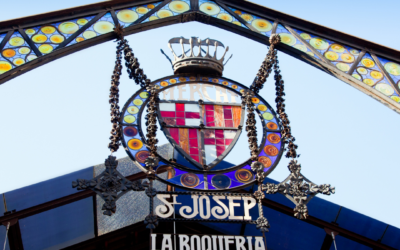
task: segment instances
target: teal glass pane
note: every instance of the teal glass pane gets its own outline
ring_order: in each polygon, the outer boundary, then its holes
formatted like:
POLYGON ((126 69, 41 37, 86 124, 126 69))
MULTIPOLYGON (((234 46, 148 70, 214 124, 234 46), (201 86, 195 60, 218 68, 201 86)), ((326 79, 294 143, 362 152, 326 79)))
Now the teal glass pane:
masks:
MULTIPOLYGON (((378 58, 381 63, 386 71, 390 76, 397 86, 399 89, 400 87, 400 64, 396 62, 391 61, 384 58, 380 58, 380 57, 378 58)), ((400 103, 400 97, 395 96, 391 96, 391 98, 395 101, 400 103)))
POLYGON ((52 52, 57 47, 72 35, 76 33, 79 29, 90 21, 95 16, 90 16, 88 17, 75 19, 67 21, 54 23, 30 28, 24 30, 26 34, 30 37, 32 41, 42 54, 48 54, 52 52))
POLYGON ((397 99, 398 101, 399 96, 393 87, 377 65, 375 61, 368 52, 366 53, 360 62, 357 66, 352 76, 357 79, 361 81, 367 85, 372 87, 380 92, 385 95, 393 99, 397 99))
POLYGON ((35 59, 30 56, 33 52, 32 52, 30 47, 18 31, 16 31, 10 38, 1 52, 1 56, 0 60, 3 62, 0 62, 0 74, 5 72, 13 68, 21 65, 29 61, 35 59))
POLYGON ((281 39, 281 42, 287 45, 297 49, 307 54, 312 57, 316 58, 316 59, 320 60, 320 58, 316 55, 306 46, 298 39, 287 30, 283 25, 279 24, 278 24, 276 32, 277 35, 278 33, 281 39))
POLYGON ((267 36, 271 36, 273 25, 274 22, 270 20, 262 18, 258 16, 248 13, 244 11, 229 7, 229 8, 237 14, 245 21, 249 24, 251 25, 258 31, 262 34, 267 36))
POLYGON ((85 199, 72 203, 38 214, 19 220, 22 240, 24 249, 35 250, 58 250, 95 237, 94 230, 93 198, 90 197, 85 199))
POLYGON ((174 0, 167 4, 148 18, 141 23, 143 23, 156 20, 159 19, 179 15, 190 10, 191 8, 190 4, 190 0, 174 0))
POLYGON ((69 46, 98 36, 108 33, 113 32, 115 26, 112 18, 111 13, 108 12, 102 17, 98 20, 75 39, 68 44, 67 46, 69 46))
POLYGON ((157 2, 155 3, 138 6, 128 8, 124 9, 118 10, 115 12, 118 20, 121 26, 126 27, 128 26, 156 7, 163 2, 157 2))
POLYGON ((247 26, 243 25, 242 23, 220 6, 213 1, 204 0, 200 0, 199 3, 199 9, 204 13, 213 17, 235 24, 244 28, 248 29, 247 26))

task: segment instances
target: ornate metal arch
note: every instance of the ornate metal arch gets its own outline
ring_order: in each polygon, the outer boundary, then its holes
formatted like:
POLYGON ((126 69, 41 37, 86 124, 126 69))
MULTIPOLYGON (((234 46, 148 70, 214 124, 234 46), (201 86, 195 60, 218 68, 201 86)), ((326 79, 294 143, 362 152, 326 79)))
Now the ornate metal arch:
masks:
POLYGON ((276 48, 327 73, 347 83, 384 104, 400 114, 400 51, 396 50, 337 31, 243 0, 181 0, 187 3, 190 9, 171 9, 174 0, 155 1, 151 0, 121 0, 93 4, 27 17, 0 22, 0 61, 5 62, 0 67, 0 84, 1 84, 35 68, 67 55, 98 44, 114 39, 116 35, 112 32, 98 32, 94 26, 100 22, 121 23, 124 27, 124 36, 172 24, 196 21, 215 26, 235 33, 269 46, 269 36, 280 33, 283 43, 276 48), (136 20, 131 23, 123 23, 117 14, 124 9, 136 10, 138 14, 136 20), (202 10, 201 5, 207 2, 220 7, 220 15, 202 10), (46 26, 54 27, 59 36, 59 40, 53 39, 42 28, 46 26), (65 33, 60 32, 60 26, 67 21, 71 26, 66 27, 65 33), (46 42, 40 41, 35 35, 43 35, 47 37, 46 42), (164 18, 159 14, 161 10, 169 14, 164 18), (91 31, 89 36, 84 37, 85 31, 91 31), (145 7, 142 12, 138 11, 138 7, 145 7))

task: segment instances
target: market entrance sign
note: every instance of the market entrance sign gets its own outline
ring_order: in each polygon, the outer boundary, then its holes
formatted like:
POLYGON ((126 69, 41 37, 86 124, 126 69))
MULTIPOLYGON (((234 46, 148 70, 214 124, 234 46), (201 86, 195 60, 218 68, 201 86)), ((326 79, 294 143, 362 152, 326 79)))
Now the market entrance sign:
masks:
POLYGON ((260 236, 244 236, 222 235, 192 235, 178 234, 174 235, 170 234, 151 234, 152 247, 151 250, 161 249, 162 250, 229 250, 231 245, 234 245, 236 250, 265 250, 264 238, 260 236))

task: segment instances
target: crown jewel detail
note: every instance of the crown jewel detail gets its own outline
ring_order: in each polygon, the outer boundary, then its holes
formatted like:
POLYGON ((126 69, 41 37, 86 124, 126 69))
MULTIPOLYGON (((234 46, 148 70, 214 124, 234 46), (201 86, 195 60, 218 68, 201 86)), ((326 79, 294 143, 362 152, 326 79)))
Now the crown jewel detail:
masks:
POLYGON ((225 56, 229 49, 227 46, 221 59, 217 59, 217 53, 218 47, 226 48, 223 44, 217 40, 209 39, 202 40, 196 37, 192 37, 188 39, 181 37, 177 37, 169 40, 168 45, 174 57, 172 63, 175 74, 184 73, 203 73, 214 74, 222 76, 222 72, 224 68, 223 62, 225 58, 225 56), (178 57, 172 47, 172 44, 181 44, 182 52, 183 53, 178 57), (210 55, 210 46, 214 46, 215 50, 213 56, 210 55), (186 44, 190 45, 190 49, 186 51, 184 45, 186 44), (198 47, 198 53, 195 54, 194 49, 196 47, 198 47), (202 49, 205 47, 206 45, 206 50, 202 49))

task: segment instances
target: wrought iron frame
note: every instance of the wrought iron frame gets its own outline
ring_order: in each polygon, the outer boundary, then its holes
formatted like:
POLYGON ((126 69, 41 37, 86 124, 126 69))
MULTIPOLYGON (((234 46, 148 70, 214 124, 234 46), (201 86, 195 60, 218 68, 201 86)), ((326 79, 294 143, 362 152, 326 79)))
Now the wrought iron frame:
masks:
MULTIPOLYGON (((281 24, 294 35, 292 28, 297 28, 315 34, 369 53, 374 59, 378 56, 400 62, 400 51, 392 49, 319 25, 249 2, 241 0, 215 0, 219 5, 237 8, 270 20, 274 21, 273 35, 276 31, 277 24, 281 24)), ((22 29, 71 19, 91 15, 99 15, 107 11, 115 16, 114 10, 157 2, 153 0, 122 0, 117 2, 104 2, 48 13, 6 21, 0 23, 0 33, 8 32, 6 37, 12 36, 13 32, 22 29)), ((204 14, 198 10, 198 1, 190 0, 193 5, 191 10, 180 15, 143 23, 136 22, 124 29, 124 36, 156 28, 173 24, 195 21, 218 27, 269 46, 268 37, 255 32, 252 28, 247 29, 204 14)), ((313 66, 347 83, 384 104, 400 114, 400 104, 351 76, 352 72, 346 73, 339 71, 332 63, 325 61, 322 56, 320 61, 305 54, 300 51, 284 44, 278 44, 277 49, 313 66)), ((98 44, 115 39, 115 34, 109 33, 67 47, 63 44, 57 47, 53 52, 0 75, 0 84, 12 79, 35 68, 67 55, 98 44)), ((390 76, 388 80, 397 93, 400 93, 399 87, 390 76)), ((160 9, 172 0, 165 0, 154 9, 160 9)), ((239 15, 234 15, 239 21, 247 26, 245 21, 239 15)), ((306 47, 313 51, 310 45, 300 39, 306 47)), ((143 20, 151 15, 153 10, 143 16, 143 20)), ((0 45, 0 50, 5 46, 6 38, 0 45)), ((225 9, 231 14, 230 8, 225 9)), ((387 72, 382 69, 385 77, 387 72)), ((81 30, 75 34, 79 35, 81 30)), ((378 61, 378 66, 382 68, 378 61)), ((30 39, 27 39, 28 44, 30 39)))
MULTIPOLYGON (((221 174, 239 169, 247 165, 251 165, 250 157, 241 164, 228 168, 222 170, 208 171, 190 168, 164 158, 159 155, 160 162, 178 169, 192 173, 203 174, 207 173, 214 174, 221 174)), ((142 92, 146 89, 145 88, 141 88, 129 98, 123 107, 121 113, 121 126, 131 126, 137 128, 142 141, 146 141, 146 138, 141 127, 142 121, 142 116, 147 104, 147 100, 143 102, 137 114, 137 125, 125 123, 123 119, 124 114, 132 101, 142 92)), ((260 112, 256 109, 257 114, 260 116, 264 133, 259 147, 259 153, 263 150, 267 137, 267 132, 281 133, 281 126, 278 122, 278 130, 274 130, 266 129, 266 125, 264 120, 261 116, 260 112)), ((162 91, 169 87, 177 86, 187 84, 201 83, 220 87, 222 85, 211 82, 204 81, 200 78, 208 76, 204 75, 205 76, 197 76, 195 81, 188 81, 171 85, 157 91, 162 91)), ((147 169, 141 165, 135 160, 135 156, 127 149, 128 147, 123 139, 122 144, 129 157, 133 160, 136 166, 146 173, 147 169)), ((266 176, 274 170, 283 154, 284 150, 284 143, 281 143, 281 146, 275 162, 266 173, 266 176)), ((192 191, 198 191, 198 190, 177 185, 160 178, 156 175, 156 179, 168 185, 192 191)), ((228 190, 230 191, 234 191, 242 189, 256 183, 256 179, 239 186, 228 190)), ((255 97, 259 98, 268 108, 275 117, 277 117, 277 115, 273 108, 259 95, 255 93, 255 97)), ((226 80, 235 84, 244 89, 248 89, 248 87, 228 78, 222 77, 217 77, 217 78, 226 80)), ((176 78, 176 75, 171 75, 153 81, 152 84, 162 81, 166 79, 176 78)), ((207 192, 220 192, 222 191, 217 189, 215 190, 207 190, 207 192)), ((234 89, 228 89, 231 91, 241 95, 241 93, 234 89)), ((181 74, 179 75, 188 77, 194 75, 188 74, 181 74)), ((181 155, 185 157, 185 153, 181 155)))

